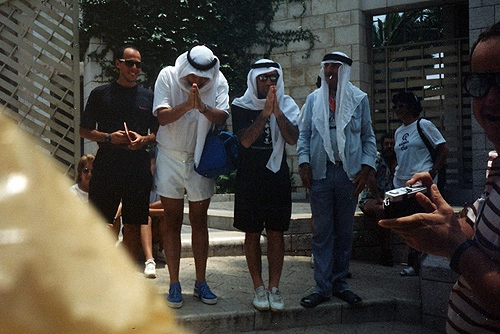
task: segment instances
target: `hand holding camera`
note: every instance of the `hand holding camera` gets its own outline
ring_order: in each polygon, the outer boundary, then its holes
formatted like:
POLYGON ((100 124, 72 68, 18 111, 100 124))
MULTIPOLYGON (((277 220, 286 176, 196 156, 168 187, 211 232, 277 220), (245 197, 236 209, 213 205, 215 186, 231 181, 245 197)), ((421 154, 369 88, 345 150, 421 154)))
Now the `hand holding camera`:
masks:
POLYGON ((426 194, 428 189, 420 184, 415 184, 415 185, 394 189, 386 192, 384 200, 384 214, 385 218, 396 218, 411 215, 418 212, 425 212, 423 208, 419 205, 415 197, 416 193, 420 192, 426 194))

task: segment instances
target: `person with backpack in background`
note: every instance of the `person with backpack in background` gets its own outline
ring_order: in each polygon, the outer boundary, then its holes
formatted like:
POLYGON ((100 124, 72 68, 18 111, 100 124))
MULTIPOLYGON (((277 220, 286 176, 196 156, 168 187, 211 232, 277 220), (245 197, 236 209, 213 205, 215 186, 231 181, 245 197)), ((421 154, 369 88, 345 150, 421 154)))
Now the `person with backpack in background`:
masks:
POLYGON ((422 111, 422 108, 419 100, 411 91, 403 91, 394 95, 392 99, 393 104, 393 110, 397 118, 403 123, 395 132, 395 151, 398 164, 395 171, 394 182, 395 188, 404 187, 413 174, 419 172, 428 171, 432 178, 437 182, 436 176, 446 163, 448 153, 449 149, 445 139, 434 124, 429 120, 419 117, 422 111), (426 145, 425 140, 429 141, 433 149, 436 149, 436 157, 433 162, 432 153, 426 145), (424 136, 423 138, 418 130, 419 125, 424 136))
MULTIPOLYGON (((406 181, 410 179, 415 173, 422 172, 428 172, 437 184, 438 171, 442 169, 446 163, 448 153, 449 149, 445 139, 433 123, 427 119, 419 118, 422 108, 419 100, 415 94, 409 91, 401 91, 394 95, 392 99, 393 105, 393 110, 396 116, 403 123, 395 132, 395 149, 397 163, 393 182, 396 189, 406 186, 406 181), (436 158, 433 160, 431 152, 425 143, 426 139, 436 151, 436 158)), ((410 267, 405 269, 400 272, 401 276, 414 276, 418 275, 420 267, 420 257, 421 253, 417 252, 412 249, 408 257, 408 263, 410 267)))

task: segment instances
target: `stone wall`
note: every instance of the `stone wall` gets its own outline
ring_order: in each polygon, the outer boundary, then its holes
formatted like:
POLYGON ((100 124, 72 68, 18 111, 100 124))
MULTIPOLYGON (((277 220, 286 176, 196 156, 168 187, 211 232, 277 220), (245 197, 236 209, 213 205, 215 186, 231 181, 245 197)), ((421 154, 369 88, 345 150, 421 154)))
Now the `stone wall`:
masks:
MULTIPOLYGON (((351 260, 357 260, 378 263, 381 255, 381 246, 376 229, 375 222, 370 220, 361 212, 357 209, 354 219, 354 228, 353 244, 351 254, 351 260)), ((311 255, 311 214, 305 212, 301 214, 293 214, 290 223, 290 229, 284 234, 285 242, 285 251, 287 255, 296 255, 307 256, 311 255)), ((393 233, 391 243, 395 263, 403 263, 407 262, 409 248, 404 242, 402 238, 393 233)))
MULTIPOLYGON (((274 28, 279 31, 289 29, 296 29, 300 27, 311 30, 317 37, 315 45, 307 58, 309 44, 305 42, 295 42, 285 47, 275 49, 271 58, 281 64, 283 68, 286 94, 292 96, 301 108, 304 103, 307 95, 314 90, 317 77, 319 73, 321 60, 326 53, 334 51, 344 52, 354 60, 351 73, 351 81, 365 91, 370 91, 370 69, 368 65, 366 38, 366 18, 356 1, 344 0, 333 1, 329 0, 313 0, 300 2, 282 3, 275 17, 274 28)), ((298 163, 296 153, 296 147, 287 145, 287 152, 295 191, 299 193, 306 193, 306 189, 302 186, 298 172, 298 163)))
MULTIPOLYGON (((274 50, 270 58, 282 64, 285 83, 285 92, 295 99, 298 105, 302 107, 308 94, 314 90, 322 58, 327 52, 340 51, 345 53, 353 59, 351 74, 351 81, 371 96, 372 86, 372 71, 370 57, 370 29, 373 21, 372 16, 418 8, 422 8, 448 4, 448 1, 435 1, 383 0, 363 1, 341 0, 308 0, 300 2, 282 2, 275 17, 274 28, 279 31, 301 27, 309 29, 318 37, 313 50, 308 50, 309 46, 308 42, 297 42, 274 50)), ((301 186, 301 182, 297 172, 298 168, 295 147, 288 146, 287 150, 296 192, 307 194, 306 190, 301 186)))
MULTIPOLYGON (((419 7, 428 7, 450 3, 444 0, 427 1, 421 0, 376 0, 364 1, 342 0, 305 0, 301 2, 282 2, 275 17, 274 28, 279 31, 301 27, 312 30, 318 39, 309 57, 305 57, 309 46, 307 42, 296 42, 282 48, 275 49, 271 57, 283 65, 286 93, 293 97, 301 108, 307 95, 314 90, 321 60, 325 53, 333 51, 341 51, 349 55, 354 61, 351 74, 351 81, 369 94, 371 90, 371 70, 369 56, 367 29, 372 23, 372 16, 419 7)), ((470 40, 474 41, 482 30, 500 20, 500 5, 497 0, 470 0, 469 5, 469 18, 470 40)), ((486 138, 483 129, 473 120, 473 153, 474 169, 473 180, 474 186, 473 193, 475 198, 481 193, 484 186, 484 170, 488 151, 494 147, 486 138)), ((84 100, 88 97, 90 90, 100 83, 99 78, 101 71, 98 65, 90 62, 85 57, 84 70, 84 100)), ((292 177, 296 192, 306 194, 297 173, 298 166, 294 147, 288 145, 287 150, 292 173, 292 177)), ((85 142, 85 152, 92 152, 96 149, 91 143, 85 142)), ((99 47, 99 42, 93 41, 91 45, 92 50, 99 47)))

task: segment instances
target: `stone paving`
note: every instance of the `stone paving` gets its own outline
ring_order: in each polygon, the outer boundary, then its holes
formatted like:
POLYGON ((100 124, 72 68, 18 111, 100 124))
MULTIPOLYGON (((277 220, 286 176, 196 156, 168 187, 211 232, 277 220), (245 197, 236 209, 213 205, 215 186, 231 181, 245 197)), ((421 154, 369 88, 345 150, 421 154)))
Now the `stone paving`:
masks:
MULTIPOLYGON (((435 334, 440 332, 422 325, 422 304, 420 296, 418 277, 402 277, 398 274, 404 266, 384 267, 376 264, 360 261, 351 261, 351 272, 353 277, 347 280, 351 289, 363 299, 362 305, 353 307, 335 297, 313 309, 306 309, 300 306, 300 299, 314 290, 313 270, 308 256, 286 256, 280 286, 285 304, 285 311, 278 313, 257 311, 252 304, 253 293, 252 283, 243 254, 243 246, 244 234, 236 231, 231 227, 233 205, 231 196, 211 202, 209 213, 210 248, 207 269, 207 282, 219 299, 217 305, 206 305, 192 296, 195 277, 194 261, 192 257, 189 225, 184 225, 182 236, 183 249, 181 262, 180 281, 183 289, 184 303, 182 308, 173 310, 179 322, 194 333, 239 333, 243 332, 258 333, 361 333, 380 334, 395 333, 435 334)), ((166 297, 169 282, 168 271, 164 263, 157 261, 157 279, 147 279, 166 297)), ((309 203, 300 200, 293 203, 293 214, 300 219, 310 217, 309 203)), ((265 282, 267 277, 267 258, 263 255, 263 272, 265 282)), ((263 245, 265 247, 265 238, 261 238, 263 245)))
MULTIPOLYGON (((209 257, 207 269, 207 280, 213 292, 218 295, 219 300, 216 305, 206 305, 192 296, 195 276, 193 258, 181 258, 181 271, 180 280, 183 288, 184 304, 182 308, 174 310, 179 322, 195 333, 229 333, 269 331, 279 333, 300 333, 308 327, 320 329, 324 329, 323 333, 330 332, 336 325, 347 329, 373 322, 371 333, 393 333, 392 327, 411 328, 411 331, 399 331, 409 333, 439 333, 420 326, 421 305, 418 288, 419 284, 419 277, 400 277, 398 273, 403 266, 388 267, 356 261, 351 262, 352 278, 348 279, 351 289, 363 298, 362 306, 352 307, 335 297, 313 309, 304 309, 299 303, 302 297, 312 292, 314 286, 313 271, 310 265, 310 258, 303 256, 286 256, 281 281, 281 289, 285 304, 285 311, 278 313, 256 311, 252 304, 252 284, 246 265, 244 256, 209 257)), ((168 289, 168 271, 163 263, 157 263, 157 279, 147 280, 155 285, 160 293, 166 296, 168 289)), ((263 271, 267 277, 267 260, 263 259, 263 271)))

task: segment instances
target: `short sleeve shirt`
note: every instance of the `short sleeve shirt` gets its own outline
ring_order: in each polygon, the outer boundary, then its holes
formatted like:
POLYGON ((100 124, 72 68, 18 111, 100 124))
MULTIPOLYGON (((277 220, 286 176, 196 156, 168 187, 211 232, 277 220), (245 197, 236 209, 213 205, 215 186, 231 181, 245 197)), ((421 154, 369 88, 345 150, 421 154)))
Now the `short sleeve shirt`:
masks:
POLYGON ((129 129, 142 135, 146 135, 151 132, 156 132, 158 128, 158 120, 152 115, 153 96, 153 92, 137 85, 133 87, 124 87, 115 82, 103 85, 96 88, 91 92, 84 112, 81 117, 80 126, 89 129, 96 129, 103 132, 114 132, 120 130, 124 130, 124 122, 126 122, 129 129))
MULTIPOLYGON (((240 145, 239 150, 238 159, 239 161, 238 166, 243 169, 266 168, 266 165, 273 151, 272 141, 269 120, 268 120, 264 129, 255 142, 248 148, 246 148, 240 145)), ((242 108, 238 106, 232 105, 231 109, 232 113, 233 132, 238 134, 238 132, 251 126, 261 112, 260 110, 250 110, 242 108)), ((286 159, 283 159, 281 164, 286 163, 286 159)))
MULTIPOLYGON (((398 128, 395 133, 395 151, 398 164, 395 171, 394 186, 397 188, 405 185, 406 181, 410 179, 416 172, 425 172, 431 169, 433 165, 432 158, 429 151, 421 138, 417 128, 417 120, 407 126, 403 125, 398 128)), ((437 145, 447 142, 431 121, 422 118, 420 124, 424 134, 429 140, 434 149, 437 145)))

